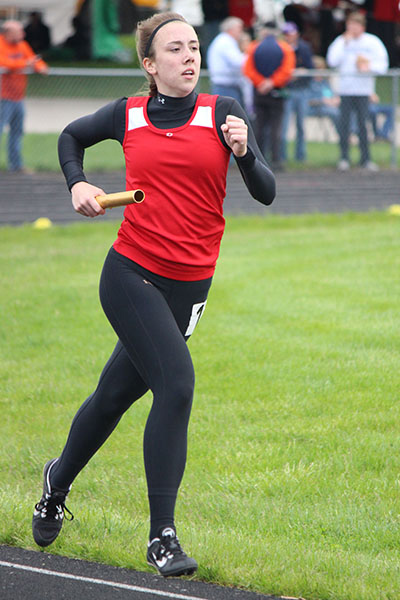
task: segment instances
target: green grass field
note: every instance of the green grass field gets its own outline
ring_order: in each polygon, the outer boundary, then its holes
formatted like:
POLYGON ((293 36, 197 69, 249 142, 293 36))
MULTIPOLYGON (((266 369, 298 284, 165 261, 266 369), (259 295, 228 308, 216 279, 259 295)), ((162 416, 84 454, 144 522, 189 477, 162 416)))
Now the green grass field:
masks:
MULTIPOLYGON (((198 377, 190 429, 188 463, 177 507, 178 532, 184 547, 199 561, 198 579, 265 592, 318 600, 397 600, 400 596, 400 440, 399 436, 400 342, 400 218, 386 213, 228 218, 220 259, 205 314, 189 343, 198 377)), ((2 475, 0 498, 0 543, 34 549, 30 526, 33 505, 40 497, 42 463, 61 452, 72 417, 94 385, 116 339, 99 305, 97 287, 102 262, 119 224, 97 221, 38 231, 29 226, 0 229, 1 340, 0 382, 1 390, 0 468, 2 475)), ((116 431, 75 481, 68 503, 75 517, 49 551, 146 571, 145 554, 148 514, 142 454, 142 433, 152 398, 147 395, 125 415, 116 431)))

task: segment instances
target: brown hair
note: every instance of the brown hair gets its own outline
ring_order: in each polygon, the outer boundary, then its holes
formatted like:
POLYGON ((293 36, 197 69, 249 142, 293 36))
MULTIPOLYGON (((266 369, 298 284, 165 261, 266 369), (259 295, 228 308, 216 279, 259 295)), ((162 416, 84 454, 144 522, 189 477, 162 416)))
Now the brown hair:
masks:
MULTIPOLYGON (((151 59, 154 55, 153 45, 151 38, 153 33, 159 26, 168 21, 175 20, 187 23, 186 19, 179 14, 171 12, 165 12, 161 13, 157 13, 145 20, 141 21, 137 24, 136 39, 136 47, 138 56, 141 66, 143 65, 143 59, 147 56, 151 59), (150 46, 148 46, 150 40, 150 46)), ((157 96, 157 87, 154 78, 146 70, 145 74, 148 81, 148 92, 150 96, 157 96)))
POLYGON ((364 27, 366 26, 366 16, 364 12, 360 11, 352 11, 350 12, 349 12, 346 18, 346 22, 351 21, 352 21, 356 22, 360 24, 364 27))

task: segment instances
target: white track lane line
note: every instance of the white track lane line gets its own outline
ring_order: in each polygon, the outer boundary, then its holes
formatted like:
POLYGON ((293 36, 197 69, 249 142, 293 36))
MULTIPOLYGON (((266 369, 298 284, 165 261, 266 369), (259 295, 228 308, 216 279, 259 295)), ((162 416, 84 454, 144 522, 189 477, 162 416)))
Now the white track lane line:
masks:
POLYGON ((31 567, 27 565, 16 564, 4 561, 0 561, 0 566, 18 569, 43 575, 53 576, 88 583, 103 585, 133 591, 161 596, 161 597, 179 600, 208 600, 203 598, 167 592, 126 584, 99 579, 73 575, 74 574, 53 571, 41 568, 31 567))

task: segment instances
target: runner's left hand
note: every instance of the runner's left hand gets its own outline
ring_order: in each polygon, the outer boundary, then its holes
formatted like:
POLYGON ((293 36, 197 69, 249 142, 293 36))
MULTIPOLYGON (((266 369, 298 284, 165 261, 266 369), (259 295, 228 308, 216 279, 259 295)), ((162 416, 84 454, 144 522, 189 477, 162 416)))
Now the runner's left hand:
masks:
POLYGON ((227 115, 225 123, 221 125, 221 129, 224 135, 225 141, 232 150, 233 154, 238 157, 241 157, 245 155, 247 151, 248 127, 244 120, 233 115, 227 115))

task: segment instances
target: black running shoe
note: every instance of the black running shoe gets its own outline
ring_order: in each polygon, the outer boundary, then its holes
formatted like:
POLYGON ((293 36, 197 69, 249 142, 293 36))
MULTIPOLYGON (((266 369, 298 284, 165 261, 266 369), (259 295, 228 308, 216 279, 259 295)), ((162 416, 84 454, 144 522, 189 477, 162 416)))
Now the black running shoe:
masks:
POLYGON ((188 557, 181 547, 175 531, 170 527, 166 527, 161 532, 160 537, 155 538, 148 543, 147 560, 148 564, 155 567, 162 576, 166 577, 173 576, 190 575, 196 571, 198 567, 196 561, 192 558, 188 557))
POLYGON ((57 537, 61 530, 64 518, 65 511, 71 516, 68 520, 72 521, 74 517, 65 505, 65 502, 68 492, 52 490, 50 483, 49 476, 51 469, 58 459, 58 457, 47 462, 44 468, 43 474, 44 478, 43 493, 41 500, 36 504, 32 520, 32 531, 35 542, 40 546, 44 547, 50 545, 57 537))

